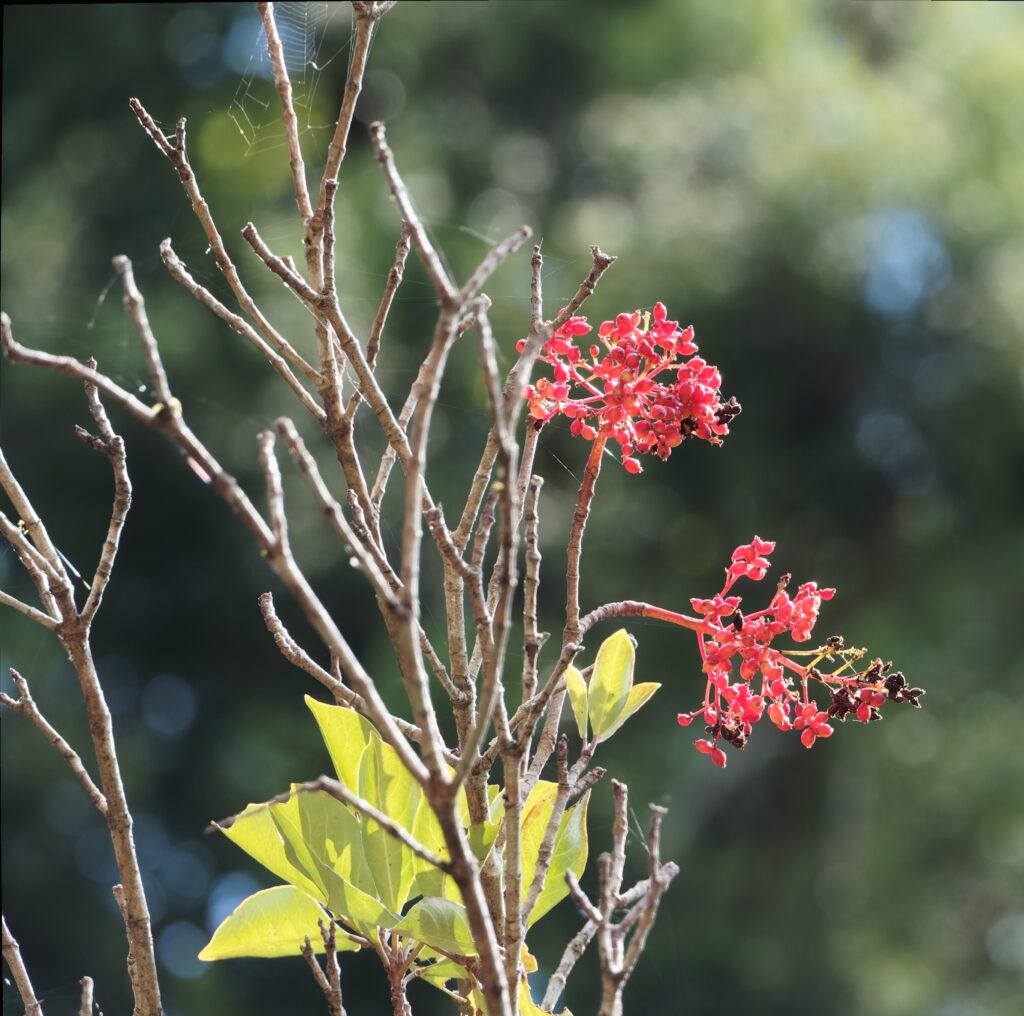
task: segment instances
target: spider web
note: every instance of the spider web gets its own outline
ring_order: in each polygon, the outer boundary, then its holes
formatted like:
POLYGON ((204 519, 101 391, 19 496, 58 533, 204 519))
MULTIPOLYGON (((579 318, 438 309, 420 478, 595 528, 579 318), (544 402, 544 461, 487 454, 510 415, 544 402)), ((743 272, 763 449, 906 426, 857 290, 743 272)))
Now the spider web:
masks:
MULTIPOLYGON (((346 5, 322 2, 280 2, 274 4, 275 18, 292 87, 294 107, 303 141, 333 129, 332 112, 319 94, 324 72, 349 51, 353 32, 351 15, 346 5)), ((229 57, 242 75, 227 112, 245 141, 247 157, 286 145, 278 95, 274 87, 272 67, 262 23, 257 15, 248 13, 236 22, 229 41, 229 57)))

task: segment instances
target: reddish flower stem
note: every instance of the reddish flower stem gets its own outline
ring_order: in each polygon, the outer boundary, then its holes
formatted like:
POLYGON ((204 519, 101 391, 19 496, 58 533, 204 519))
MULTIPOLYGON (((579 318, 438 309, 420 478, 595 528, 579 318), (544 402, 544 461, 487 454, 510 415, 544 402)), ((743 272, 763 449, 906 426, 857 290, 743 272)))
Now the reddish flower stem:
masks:
POLYGON ((566 624, 564 629, 563 644, 578 643, 581 634, 579 597, 580 559, 583 533, 588 519, 602 460, 606 437, 600 433, 593 441, 581 484, 571 527, 567 551, 567 577, 566 624))

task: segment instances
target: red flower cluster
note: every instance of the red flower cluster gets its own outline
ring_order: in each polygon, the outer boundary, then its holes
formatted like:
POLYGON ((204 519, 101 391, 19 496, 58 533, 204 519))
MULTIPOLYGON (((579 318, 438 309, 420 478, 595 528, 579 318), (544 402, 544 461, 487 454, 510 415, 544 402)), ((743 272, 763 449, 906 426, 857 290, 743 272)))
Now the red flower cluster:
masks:
POLYGON ((802 584, 792 598, 786 591, 791 576, 783 576, 767 609, 744 615, 740 610, 741 597, 727 594, 741 575, 757 581, 765 576, 775 543, 755 537, 752 543, 735 549, 722 591, 710 599, 692 599, 692 606, 703 618, 703 624, 688 618, 696 630, 707 683, 703 705, 697 712, 678 714, 679 725, 688 726, 697 716, 704 716, 706 737, 694 743, 699 752, 710 755, 713 763, 724 768, 727 757, 718 742, 723 741, 743 749, 753 726, 765 713, 780 730, 797 730, 805 748, 834 733, 829 721, 851 715, 861 723, 882 718, 878 708, 888 699, 918 706, 923 689, 908 687, 905 677, 877 659, 861 672, 855 667, 865 651, 845 648, 842 637, 832 636, 818 650, 786 651, 771 646, 775 638, 788 633, 795 642, 809 641, 823 601, 831 599, 836 590, 819 588, 814 582, 802 584), (809 696, 808 685, 811 678, 829 688, 833 701, 823 710, 809 696), (812 657, 805 666, 794 661, 793 656, 812 657), (825 662, 836 665, 829 674, 818 668, 825 662), (737 662, 739 681, 731 680, 737 662))
POLYGON ((553 367, 553 379, 542 378, 525 389, 531 416, 545 422, 560 413, 572 419, 571 432, 588 440, 613 438, 620 446, 624 467, 633 474, 643 470, 636 455, 652 452, 664 460, 685 438, 696 437, 717 445, 728 432, 729 421, 741 411, 736 399, 721 400, 719 370, 698 356, 692 326, 681 330, 677 321, 668 321, 665 305, 657 303, 652 314, 619 314, 614 321, 605 321, 597 331, 603 346, 591 343, 587 356, 573 341, 593 330, 584 317, 571 317, 550 337, 539 358, 553 367), (665 379, 657 380, 665 372, 671 372, 665 379))

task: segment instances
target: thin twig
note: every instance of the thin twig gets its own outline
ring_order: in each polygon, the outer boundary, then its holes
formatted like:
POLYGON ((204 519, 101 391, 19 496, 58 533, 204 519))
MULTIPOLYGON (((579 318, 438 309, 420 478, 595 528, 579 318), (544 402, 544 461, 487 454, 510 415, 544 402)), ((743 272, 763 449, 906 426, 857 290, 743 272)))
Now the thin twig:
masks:
POLYGON ((197 299, 228 324, 232 329, 252 343, 283 378, 302 403, 321 422, 325 415, 323 410, 289 368, 286 357, 308 378, 318 385, 321 380, 319 373, 282 338, 280 348, 287 351, 283 356, 243 318, 229 309, 208 290, 195 280, 174 250, 168 237, 160 245, 161 258, 170 275, 183 286, 197 299))
POLYGON ((333 922, 326 922, 321 918, 318 923, 325 948, 325 964, 331 995, 329 1002, 332 1016, 345 1016, 340 978, 340 966, 338 960, 336 945, 337 928, 333 922))
POLYGON ((81 988, 81 992, 79 1010, 79 1016, 92 1016, 94 1008, 94 983, 91 977, 85 976, 80 980, 81 988))
POLYGON ((0 591, 0 604, 12 607, 38 623, 51 630, 55 630, 59 624, 59 620, 1 590, 0 591))
POLYGON ((543 482, 543 477, 534 475, 531 479, 524 512, 526 552, 525 557, 526 564, 523 586, 524 593, 523 622, 524 656, 522 674, 522 700, 526 701, 535 694, 537 683, 537 657, 548 635, 538 631, 538 609, 537 602, 540 580, 540 568, 542 560, 539 538, 539 495, 543 482))
POLYGON ((22 530, 32 542, 35 549, 47 565, 47 576, 59 580, 63 586, 70 587, 60 555, 53 543, 33 505, 8 464, 0 447, 0 483, 11 502, 19 518, 19 525, 14 528, 22 530))
POLYGON ((460 290, 459 299, 461 304, 465 305, 475 298, 486 281, 500 265, 505 260, 520 247, 533 234, 529 226, 521 225, 509 236, 491 249, 480 264, 460 290))
MULTIPOLYGON (((589 920, 567 946, 555 971, 548 983, 541 1005, 544 1010, 553 1012, 569 975, 598 930, 599 921, 589 920)), ((651 878, 639 882, 629 890, 619 895, 616 901, 617 908, 631 907, 647 896, 651 887, 651 878)), ((668 862, 660 868, 662 878, 669 882, 679 873, 678 866, 673 862, 668 862)))
POLYGON ((229 255, 189 162, 186 149, 186 123, 183 117, 178 122, 173 142, 167 138, 137 98, 131 98, 128 104, 142 126, 159 150, 165 155, 175 168, 205 235, 218 267, 224 275, 240 307, 266 338, 283 356, 290 358, 297 355, 264 315, 244 286, 235 265, 229 255))
POLYGON ((156 340, 149 323, 145 310, 144 300, 136 285, 130 260, 125 255, 118 255, 113 260, 115 270, 121 276, 124 292, 124 304, 134 324, 148 367, 158 401, 164 406, 170 406, 173 398, 163 364, 158 352, 156 340))
POLYGON ((331 986, 318 961, 310 937, 306 935, 301 952, 317 984, 325 998, 332 1016, 336 1016, 333 1001, 331 986))
POLYGON ((537 334, 543 327, 543 295, 542 278, 543 258, 541 252, 541 246, 538 244, 533 247, 533 252, 531 260, 531 320, 530 331, 537 334))
POLYGON ((148 407, 131 393, 122 388, 105 375, 89 368, 73 357, 53 355, 26 347, 15 341, 10 328, 10 320, 4 313, 0 318, 2 329, 3 355, 12 363, 29 363, 56 371, 95 385, 98 389, 144 423, 152 425, 161 409, 148 407))
POLYGON ((461 295, 444 266, 412 204, 408 191, 396 168, 393 154, 387 143, 385 127, 382 122, 373 122, 369 128, 370 137, 376 149, 378 160, 388 179, 392 196, 399 208, 403 219, 409 226, 413 242, 441 300, 442 307, 456 307, 462 304, 461 295))
MULTIPOLYGON (((337 704, 369 716, 369 712, 364 699, 346 686, 333 674, 318 665, 288 632, 275 610, 272 593, 266 592, 259 597, 258 603, 267 628, 283 656, 292 663, 309 674, 331 692, 337 704)), ((393 717, 397 727, 409 739, 419 743, 424 735, 419 728, 399 717, 393 717)), ((454 766, 459 759, 455 754, 445 749, 444 757, 447 763, 454 766)))
POLYGON ((43 1009, 35 994, 28 972, 22 959, 18 943, 9 930, 5 915, 2 919, 2 950, 3 956, 11 972, 20 997, 25 1007, 26 1016, 43 1016, 43 1009))
POLYGON ((29 689, 27 681, 19 672, 11 668, 10 673, 20 697, 16 699, 0 691, 0 703, 30 719, 52 745, 58 750, 101 814, 107 814, 107 802, 103 794, 93 781, 83 764, 80 757, 57 730, 52 726, 39 709, 29 689))
POLYGON ((283 48, 274 17, 273 3, 256 3, 262 21, 276 86, 282 107, 282 117, 289 153, 289 161, 297 207, 304 223, 312 217, 312 209, 307 188, 303 158, 299 141, 298 122, 294 107, 291 83, 286 65, 283 48))
POLYGON ((568 739, 564 734, 559 738, 557 749, 558 779, 557 790, 551 813, 538 853, 535 873, 522 903, 520 920, 525 927, 541 893, 544 883, 549 871, 555 842, 567 806, 570 790, 567 761, 568 749, 568 739))
MULTIPOLYGON (((421 843, 407 830, 381 811, 373 804, 351 791, 344 783, 327 776, 321 776, 315 780, 296 785, 289 791, 276 796, 265 802, 265 806, 289 801, 298 793, 324 792, 376 822, 386 831, 421 859, 434 867, 450 873, 451 865, 421 843)), ((215 828, 227 829, 240 817, 236 815, 214 823, 215 828)))
MULTIPOLYGON (((397 454, 395 445, 391 443, 383 455, 371 493, 371 500, 375 508, 379 506, 385 493, 387 485, 397 454)), ((425 366, 421 364, 417 377, 410 389, 399 415, 398 422, 404 433, 407 428, 418 403, 418 392, 422 386, 425 366)), ((461 318, 457 327, 456 340, 476 324, 476 313, 475 308, 461 318)), ((490 300, 485 296, 480 296, 478 305, 489 306, 490 300)), ((461 551, 465 546, 456 542, 461 551)))
MULTIPOLYGON (((109 460, 114 480, 114 496, 108 528, 98 564, 95 570, 86 602, 81 614, 82 621, 87 625, 91 622, 97 611, 110 578, 119 547, 121 533, 131 505, 132 491, 123 439, 115 433, 99 397, 98 390, 95 385, 86 382, 85 389, 90 411, 97 425, 101 440, 88 442, 106 454, 109 460)), ((95 370, 95 360, 90 359, 86 365, 95 370)))
POLYGON ((324 217, 329 198, 329 184, 336 181, 347 150, 347 143, 358 97, 360 93, 371 40, 376 22, 385 11, 371 9, 354 8, 356 17, 356 33, 340 110, 334 133, 328 147, 327 157, 316 208, 306 228, 306 244, 311 264, 321 258, 324 217))

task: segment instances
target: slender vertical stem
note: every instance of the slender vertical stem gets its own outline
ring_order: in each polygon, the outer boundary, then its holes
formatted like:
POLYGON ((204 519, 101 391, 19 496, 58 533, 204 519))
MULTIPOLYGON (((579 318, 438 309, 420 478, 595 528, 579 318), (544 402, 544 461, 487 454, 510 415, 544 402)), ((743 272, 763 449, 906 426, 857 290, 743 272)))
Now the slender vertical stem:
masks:
POLYGON ((150 918, 133 837, 133 819, 128 806, 115 747, 112 720, 95 665, 86 627, 80 624, 61 639, 78 677, 85 702, 102 791, 106 804, 105 819, 113 846, 120 880, 121 907, 130 946, 129 965, 138 1016, 158 1016, 162 1011, 150 918))
POLYGON ((599 434, 593 442, 584 473, 584 477, 579 492, 570 531, 567 553, 567 565, 566 584, 567 588, 566 615, 563 643, 567 645, 578 642, 580 635, 580 607, 579 598, 580 560, 583 534, 589 515, 601 466, 606 438, 599 434))
POLYGON ((298 123, 294 107, 291 81, 287 69, 281 40, 278 32, 272 3, 260 3, 256 5, 262 21, 267 42, 267 46, 282 107, 282 116, 288 148, 296 202, 300 215, 305 223, 312 217, 312 209, 307 188, 304 163, 299 140, 298 123))
POLYGON ((523 921, 521 917, 522 893, 522 791, 520 779, 523 770, 524 758, 513 743, 503 754, 505 816, 504 821, 504 917, 503 940, 506 978, 514 993, 520 976, 521 958, 523 939, 523 921))
POLYGON ((19 994, 25 1007, 26 1016, 43 1016, 43 1009, 35 994, 27 969, 24 964, 18 943, 9 930, 5 917, 2 917, 2 954, 10 970, 19 994))

